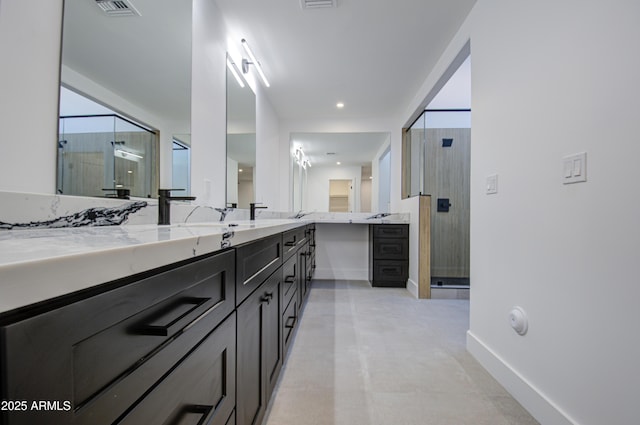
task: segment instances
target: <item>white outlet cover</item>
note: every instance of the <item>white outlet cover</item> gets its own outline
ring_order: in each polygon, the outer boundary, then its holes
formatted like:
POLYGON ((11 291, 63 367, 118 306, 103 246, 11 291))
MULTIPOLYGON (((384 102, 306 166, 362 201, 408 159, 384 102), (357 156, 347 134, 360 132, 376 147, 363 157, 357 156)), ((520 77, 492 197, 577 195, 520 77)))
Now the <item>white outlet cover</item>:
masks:
POLYGON ((524 310, 520 307, 516 305, 509 314, 509 321, 512 328, 520 335, 526 335, 528 328, 528 321, 527 316, 524 310))

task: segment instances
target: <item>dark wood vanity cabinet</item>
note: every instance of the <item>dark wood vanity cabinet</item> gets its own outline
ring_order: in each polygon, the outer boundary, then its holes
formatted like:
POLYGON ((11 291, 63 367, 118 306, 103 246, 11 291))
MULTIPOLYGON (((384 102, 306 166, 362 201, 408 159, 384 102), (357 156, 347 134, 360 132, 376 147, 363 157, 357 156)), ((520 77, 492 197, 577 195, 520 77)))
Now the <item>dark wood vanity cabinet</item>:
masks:
POLYGON ((277 271, 241 304, 237 310, 238 317, 237 338, 237 394, 236 421, 237 425, 245 425, 260 424, 264 416, 265 411, 282 366, 282 295, 283 281, 281 271, 277 271))
POLYGON ((235 400, 236 340, 236 317, 235 313, 200 342, 169 374, 161 383, 118 423, 124 425, 155 424, 193 424, 226 425, 234 410, 235 400))
POLYGON ((406 283, 408 279, 409 253, 409 224, 369 224, 369 279, 372 285, 378 287, 406 287, 406 283))
POLYGON ((2 411, 2 425, 46 423, 52 425, 133 423, 125 417, 135 412, 137 423, 159 423, 143 413, 158 414, 155 410, 145 408, 147 394, 166 401, 162 407, 169 416, 181 414, 173 410, 167 411, 172 403, 175 409, 184 407, 184 403, 209 407, 201 413, 208 418, 216 417, 216 423, 225 424, 235 404, 235 369, 229 359, 235 359, 235 331, 232 339, 225 327, 235 307, 235 251, 228 251, 134 276, 96 288, 100 293, 87 294, 64 305, 40 306, 1 319, 1 342, 2 400, 25 400, 29 405, 27 411, 2 411), (199 394, 190 401, 191 393, 180 394, 186 398, 179 402, 174 393, 176 387, 197 387, 194 373, 178 373, 179 369, 188 371, 193 363, 203 366, 203 372, 216 383, 208 388, 211 392, 199 394), (33 408, 33 401, 50 401, 55 404, 42 409, 33 408))
POLYGON ((315 263, 314 227, 301 226, 290 231, 270 236, 220 252, 181 262, 105 284, 88 290, 0 316, 0 379, 1 401, 27 401, 27 411, 3 410, 0 414, 0 425, 45 424, 49 425, 184 424, 229 425, 258 425, 262 421, 298 323, 299 311, 308 293, 315 263), (50 402, 43 409, 33 409, 32 402, 50 402))

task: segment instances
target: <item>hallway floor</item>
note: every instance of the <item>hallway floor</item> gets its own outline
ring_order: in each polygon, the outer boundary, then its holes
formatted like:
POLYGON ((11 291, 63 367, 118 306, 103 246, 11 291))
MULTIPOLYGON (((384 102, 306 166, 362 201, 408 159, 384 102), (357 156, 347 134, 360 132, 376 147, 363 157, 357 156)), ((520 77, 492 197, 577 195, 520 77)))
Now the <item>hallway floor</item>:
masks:
POLYGON ((415 300, 405 289, 371 288, 367 281, 314 281, 300 324, 265 420, 266 425, 471 425, 538 424, 464 349, 469 319, 469 300, 415 300))

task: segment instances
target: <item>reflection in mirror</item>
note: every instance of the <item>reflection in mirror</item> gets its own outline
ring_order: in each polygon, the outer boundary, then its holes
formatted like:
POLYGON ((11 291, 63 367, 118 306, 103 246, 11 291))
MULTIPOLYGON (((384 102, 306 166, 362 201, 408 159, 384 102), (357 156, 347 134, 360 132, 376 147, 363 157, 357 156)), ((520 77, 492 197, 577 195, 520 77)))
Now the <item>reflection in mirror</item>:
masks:
POLYGON ((110 196, 116 188, 130 189, 132 196, 155 197, 159 186, 159 147, 170 158, 173 144, 173 135, 190 133, 191 21, 191 0, 180 2, 177 8, 175 0, 133 0, 123 9, 104 11, 98 2, 82 0, 65 0, 63 25, 60 108, 60 119, 58 158, 58 191, 62 193, 90 196, 110 196), (107 127, 106 118, 99 115, 110 115, 111 122, 107 127), (151 45, 161 45, 163 49, 151 49, 151 45), (101 189, 113 189, 104 193, 101 189))
POLYGON ((61 91, 58 149, 57 180, 57 193, 69 195, 90 196, 116 196, 118 189, 127 189, 132 197, 150 197, 152 191, 156 148, 156 133, 139 124, 118 115, 113 111, 63 87, 61 91))
POLYGON ((390 169, 390 133, 375 133, 290 133, 291 163, 291 204, 294 211, 317 212, 389 212, 390 169))
POLYGON ((227 207, 235 204, 237 208, 249 208, 249 204, 255 201, 255 184, 256 144, 256 106, 255 95, 250 87, 245 84, 242 88, 229 69, 227 69, 227 193, 226 197, 227 207))
POLYGON ((190 153, 190 134, 177 134, 173 136, 172 174, 172 189, 185 189, 180 193, 188 196, 191 192, 190 153))

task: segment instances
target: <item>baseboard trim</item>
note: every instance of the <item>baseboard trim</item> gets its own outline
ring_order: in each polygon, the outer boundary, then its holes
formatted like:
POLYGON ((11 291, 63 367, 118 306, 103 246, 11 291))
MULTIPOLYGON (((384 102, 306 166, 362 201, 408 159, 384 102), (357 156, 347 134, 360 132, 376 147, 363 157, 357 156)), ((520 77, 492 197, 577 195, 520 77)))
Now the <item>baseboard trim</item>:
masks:
POLYGON ((411 279, 408 279, 407 283, 406 288, 416 299, 419 298, 419 287, 417 283, 411 279))
POLYGON ((469 330, 467 334, 467 349, 478 362, 538 421, 542 424, 567 425, 574 425, 578 423, 573 420, 551 400, 481 341, 469 330))

